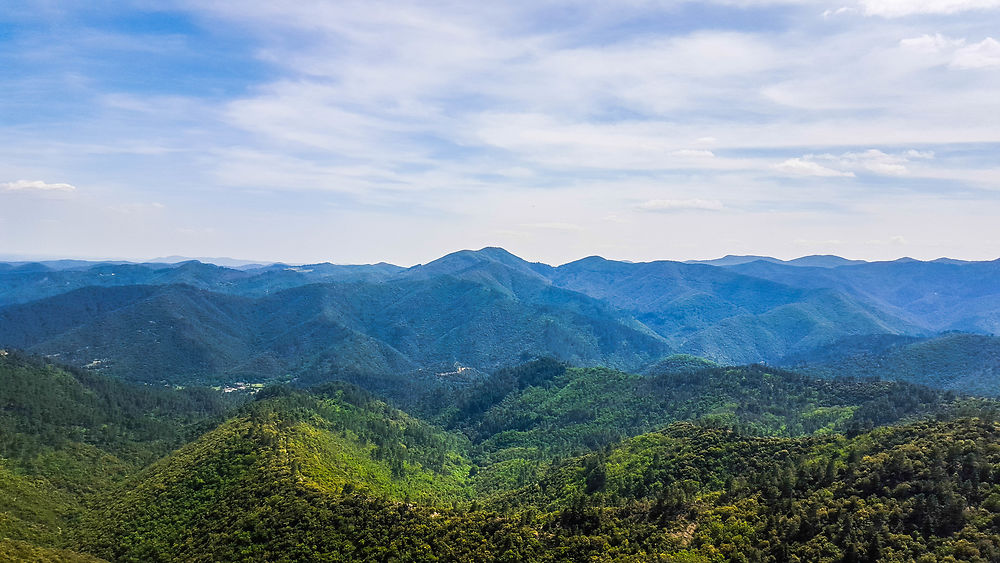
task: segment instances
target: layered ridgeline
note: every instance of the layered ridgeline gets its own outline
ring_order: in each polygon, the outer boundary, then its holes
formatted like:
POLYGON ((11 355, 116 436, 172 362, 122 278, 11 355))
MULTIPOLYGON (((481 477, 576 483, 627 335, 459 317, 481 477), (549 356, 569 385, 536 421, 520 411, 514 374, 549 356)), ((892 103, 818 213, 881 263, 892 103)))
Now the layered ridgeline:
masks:
POLYGON ((407 373, 418 377, 450 372, 487 372, 534 357, 550 356, 581 366, 604 366, 638 372, 671 353, 689 353, 727 364, 807 358, 809 353, 852 337, 898 335, 926 338, 947 330, 991 335, 1000 321, 1000 262, 914 261, 868 263, 827 257, 810 257, 788 262, 744 256, 708 263, 653 262, 631 263, 592 257, 556 267, 524 261, 496 247, 455 253, 424 265, 402 268, 385 264, 354 266, 277 264, 237 269, 193 262, 174 264, 131 264, 64 262, 37 264, 0 264, 0 346, 20 347, 119 376, 158 382, 266 380, 307 376, 316 381, 407 373))

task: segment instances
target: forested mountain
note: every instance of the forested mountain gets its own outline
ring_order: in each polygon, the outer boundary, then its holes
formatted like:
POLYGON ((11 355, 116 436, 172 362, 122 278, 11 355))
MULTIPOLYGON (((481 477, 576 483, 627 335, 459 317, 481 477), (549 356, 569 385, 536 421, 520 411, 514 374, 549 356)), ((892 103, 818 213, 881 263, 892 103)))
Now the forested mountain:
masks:
POLYGON ((592 257, 562 266, 553 273, 553 283, 600 298, 631 314, 666 338, 679 350, 729 363, 739 363, 777 358, 796 350, 807 349, 845 334, 900 333, 916 329, 898 319, 862 305, 845 294, 828 289, 803 289, 735 273, 726 269, 704 265, 661 262, 634 264, 592 257))
POLYGON ((716 266, 735 266, 760 261, 793 266, 805 266, 833 268, 846 265, 867 263, 863 260, 850 260, 834 255, 811 255, 789 260, 783 260, 767 256, 753 255, 728 255, 721 258, 708 260, 689 260, 684 263, 708 264, 716 266))
POLYGON ((183 381, 273 377, 305 371, 336 375, 346 372, 377 373, 409 372, 422 368, 448 372, 456 362, 485 369, 518 362, 523 356, 548 355, 583 365, 605 365, 636 368, 670 352, 666 343, 649 329, 587 296, 547 285, 534 285, 515 294, 505 289, 443 275, 426 281, 400 281, 377 284, 355 283, 307 285, 256 298, 220 294, 182 285, 88 288, 0 310, 0 342, 51 355, 79 365, 92 364, 116 375, 146 381, 183 381))
POLYGON ((41 359, 6 350, 0 353, 0 555, 7 560, 89 561, 93 559, 49 548, 68 545, 68 533, 85 509, 86 498, 117 483, 132 472, 165 455, 223 419, 223 414, 236 403, 236 396, 226 396, 208 389, 176 390, 125 383, 80 370, 67 371, 41 359))
MULTIPOLYGON (((311 381, 405 374, 417 376, 468 369, 486 372, 533 357, 550 356, 582 366, 603 366, 638 371, 673 353, 687 353, 726 364, 797 361, 812 353, 862 337, 932 337, 943 329, 992 334, 1000 317, 1000 262, 921 261, 911 260, 869 263, 819 255, 785 262, 764 257, 733 257, 705 263, 658 262, 630 263, 591 257, 558 266, 527 262, 499 248, 455 252, 427 264, 406 268, 383 264, 351 266, 324 264, 293 266, 282 264, 234 269, 191 261, 174 264, 88 263, 11 263, 0 269, 0 346, 23 348, 119 376, 153 382, 268 380, 306 377, 311 381)), ((994 385, 995 363, 983 356, 969 391, 982 392, 994 385)), ((970 373, 916 380, 959 390, 970 373)))
POLYGON ((890 262, 879 262, 833 268, 798 268, 758 261, 732 267, 732 271, 798 287, 836 289, 861 300, 871 307, 880 309, 929 331, 959 330, 992 334, 1000 331, 1000 261, 982 262, 970 262, 898 260, 890 262))
POLYGON ((779 364, 803 373, 828 378, 841 376, 874 377, 904 381, 981 395, 1000 396, 1000 337, 961 333, 951 333, 931 338, 925 338, 884 335, 848 338, 801 354, 787 356, 779 364))
POLYGON ((13 560, 62 561, 251 561, 255 560, 414 561, 731 561, 912 560, 929 554, 940 560, 992 561, 1000 551, 1000 464, 996 402, 964 398, 909 384, 854 379, 820 380, 762 366, 725 367, 679 355, 664 361, 646 376, 598 368, 570 368, 551 359, 537 360, 460 385, 444 385, 409 399, 410 415, 350 384, 335 383, 304 390, 283 386, 268 387, 249 400, 204 389, 178 390, 120 382, 79 370, 68 371, 36 358, 8 351, 0 360, 0 555, 13 560))

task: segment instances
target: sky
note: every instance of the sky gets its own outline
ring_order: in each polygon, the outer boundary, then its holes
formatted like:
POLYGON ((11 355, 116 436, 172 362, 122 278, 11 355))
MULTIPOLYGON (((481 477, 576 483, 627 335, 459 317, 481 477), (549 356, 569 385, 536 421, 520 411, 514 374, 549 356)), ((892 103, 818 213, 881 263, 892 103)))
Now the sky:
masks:
POLYGON ((226 256, 267 261, 417 264, 462 248, 501 246, 524 258, 558 264, 593 254, 623 260, 704 259, 730 254, 764 254, 784 258, 823 253, 863 259, 919 258, 995 259, 1000 256, 1000 0, 675 0, 458 2, 207 0, 0 1, 0 253, 9 256, 148 259, 164 255, 226 256))

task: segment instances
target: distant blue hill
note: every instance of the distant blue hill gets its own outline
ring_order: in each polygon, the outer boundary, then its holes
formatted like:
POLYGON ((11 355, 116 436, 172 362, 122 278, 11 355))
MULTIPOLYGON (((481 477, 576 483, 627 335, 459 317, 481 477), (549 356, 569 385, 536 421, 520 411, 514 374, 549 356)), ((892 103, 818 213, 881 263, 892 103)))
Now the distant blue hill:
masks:
POLYGON ((949 329, 985 335, 1000 332, 1000 262, 923 261, 862 262, 831 256, 810 256, 788 261, 756 256, 730 257, 704 264, 666 261, 635 263, 589 257, 556 267, 523 260, 499 247, 456 252, 410 269, 392 265, 276 264, 235 268, 194 261, 163 263, 0 263, 0 347, 20 347, 140 380, 159 381, 206 378, 259 377, 358 373, 453 372, 456 365, 487 371, 534 357, 549 356, 580 365, 604 365, 638 371, 672 354, 690 354, 726 364, 777 362, 867 335, 926 338, 949 329))
POLYGON ((852 260, 833 255, 811 255, 789 260, 783 260, 767 256, 747 255, 728 255, 721 258, 710 260, 689 260, 684 263, 715 265, 713 266, 735 266, 760 261, 796 266, 832 268, 848 265, 864 264, 868 262, 861 260, 852 260))

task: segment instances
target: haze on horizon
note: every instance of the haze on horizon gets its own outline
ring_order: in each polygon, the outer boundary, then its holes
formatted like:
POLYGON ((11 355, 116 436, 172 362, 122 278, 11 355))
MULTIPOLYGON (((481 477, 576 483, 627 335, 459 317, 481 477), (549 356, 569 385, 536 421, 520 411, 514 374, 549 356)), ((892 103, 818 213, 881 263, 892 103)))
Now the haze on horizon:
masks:
POLYGON ((80 4, 28 0, 0 12, 0 249, 5 255, 145 259, 167 255, 220 256, 301 263, 424 263, 454 250, 498 245, 525 259, 558 264, 594 254, 625 261, 707 259, 735 253, 789 258, 820 253, 874 261, 901 257, 993 260, 1000 252, 1000 0, 736 0, 591 3, 564 1, 472 5, 456 2, 299 2, 284 6, 260 0, 205 2, 100 1, 80 4))

